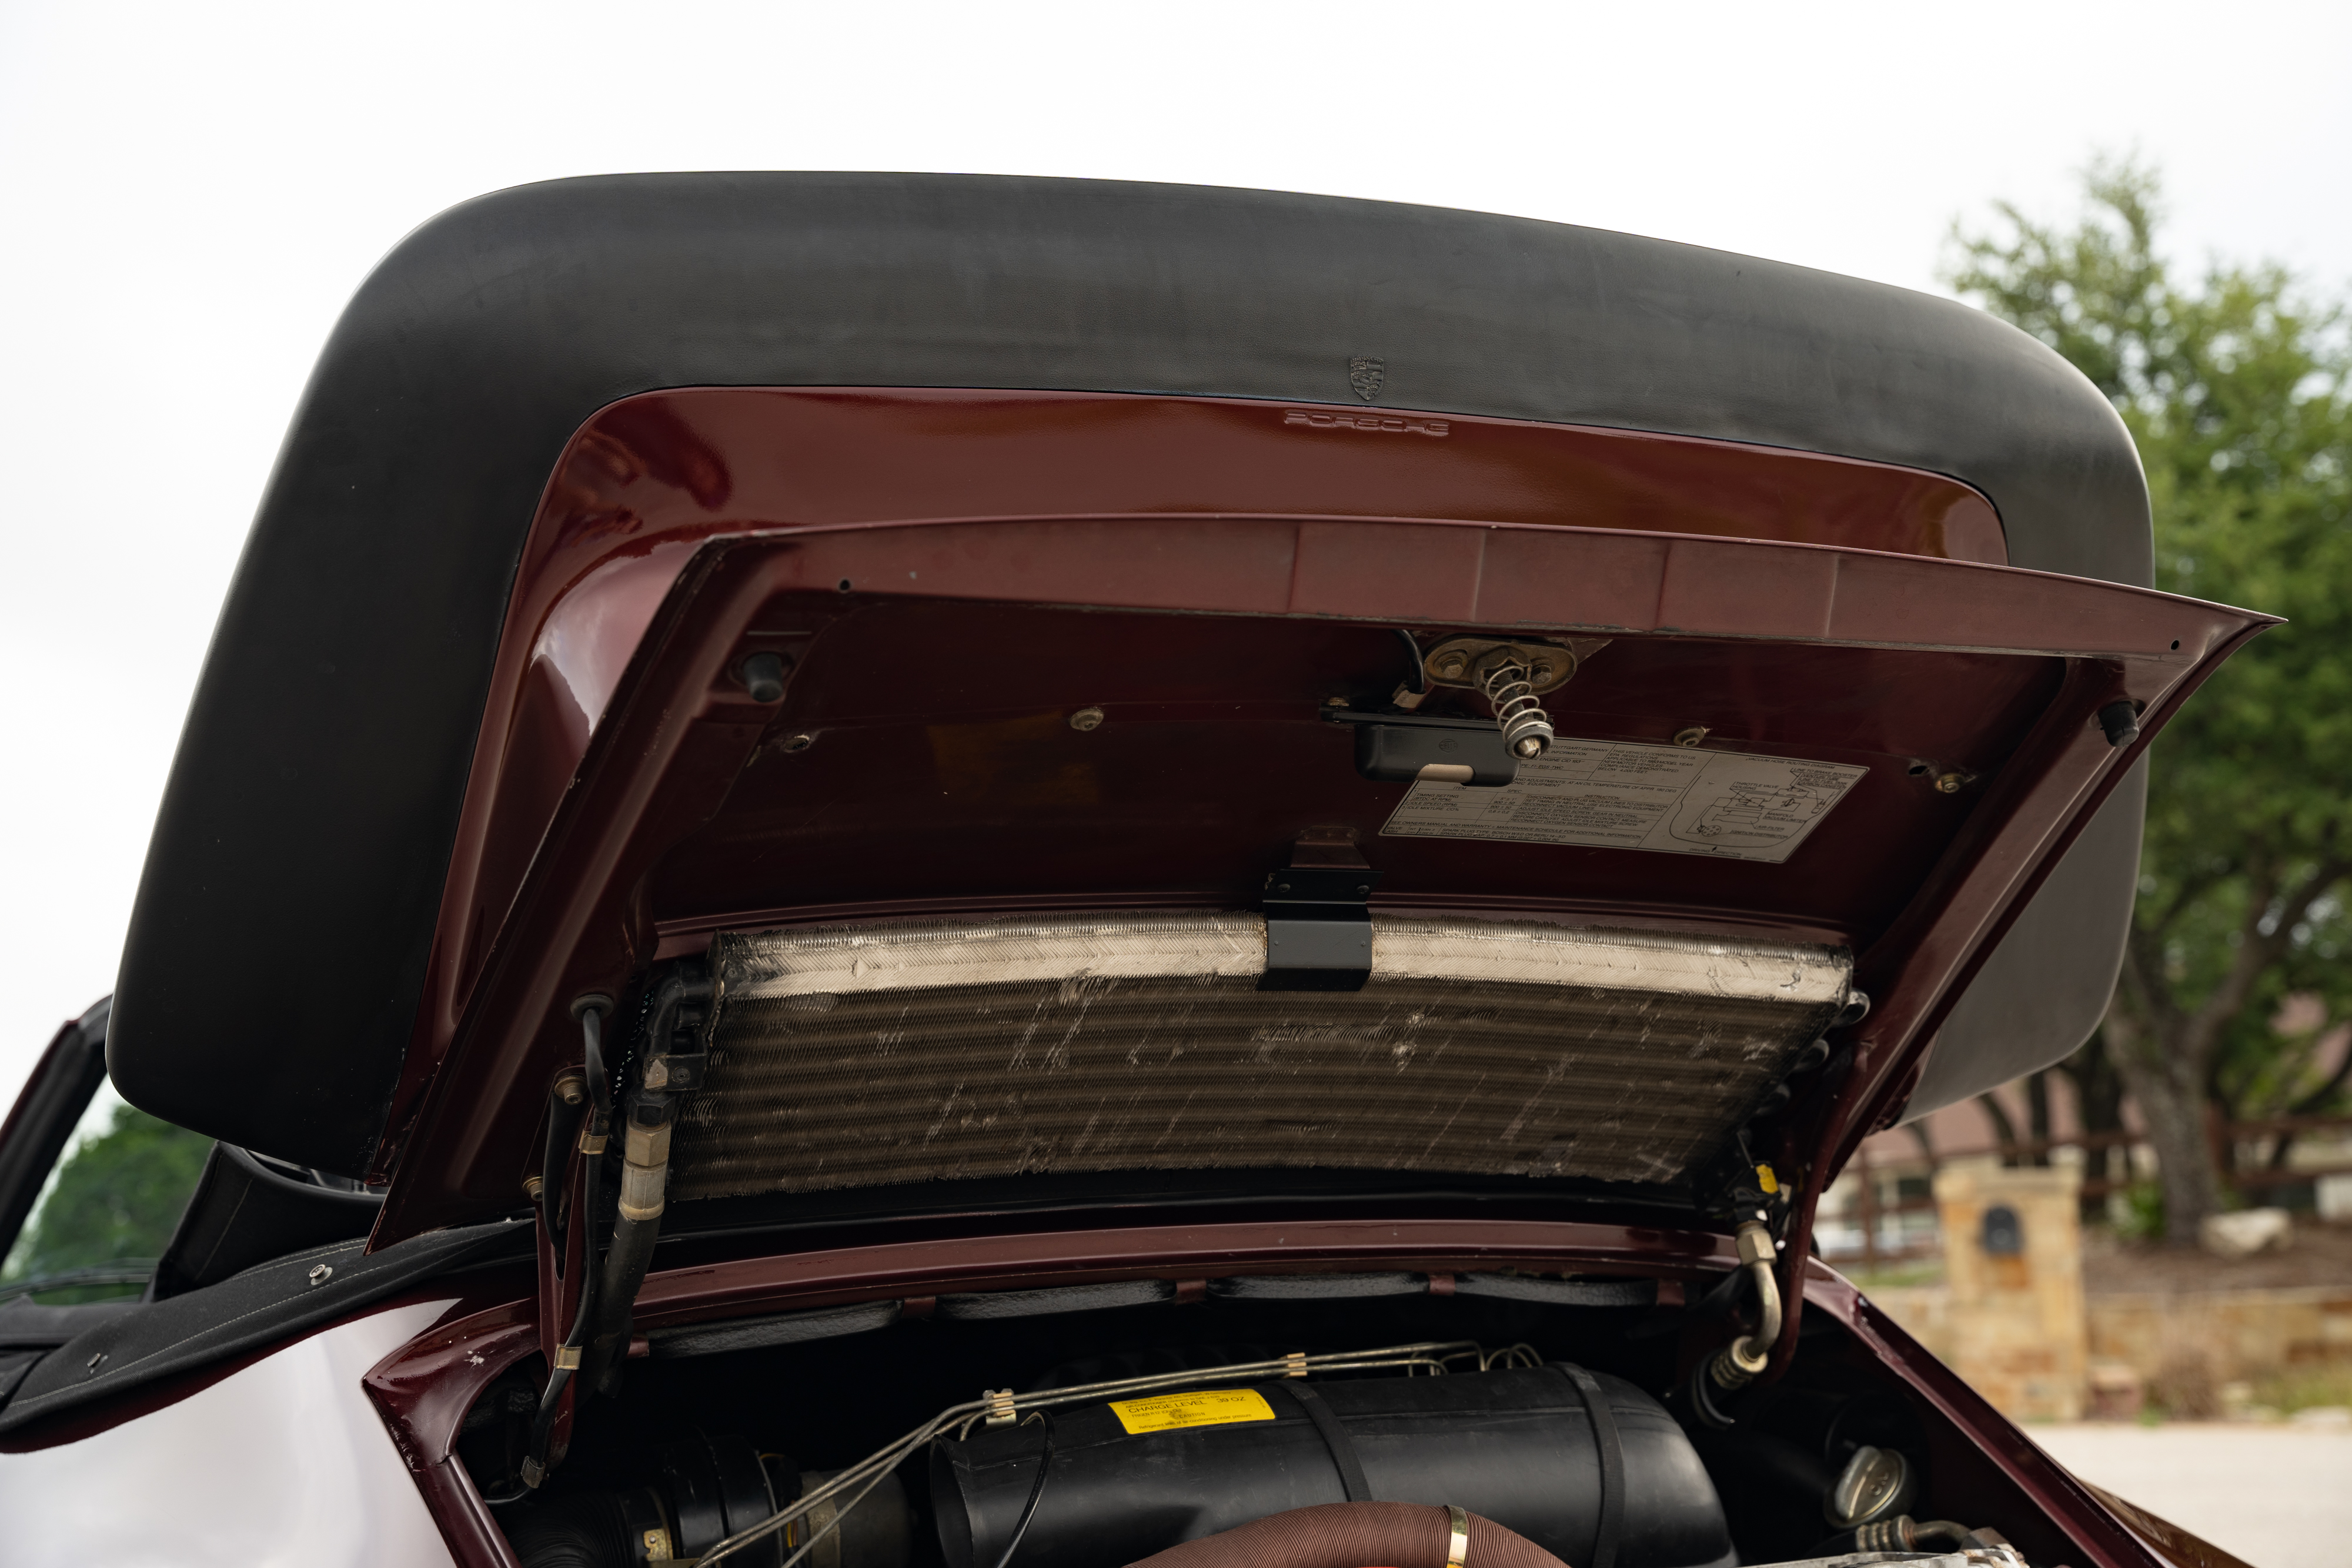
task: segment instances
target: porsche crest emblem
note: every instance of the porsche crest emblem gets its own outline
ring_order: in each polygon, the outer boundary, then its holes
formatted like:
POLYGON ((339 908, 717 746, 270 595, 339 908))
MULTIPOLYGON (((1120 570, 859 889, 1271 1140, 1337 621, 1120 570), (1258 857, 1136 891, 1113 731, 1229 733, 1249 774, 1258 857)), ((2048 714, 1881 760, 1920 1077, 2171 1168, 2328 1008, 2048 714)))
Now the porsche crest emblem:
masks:
POLYGON ((1376 399, 1384 382, 1385 371, 1384 361, 1379 358, 1355 357, 1349 360, 1349 378, 1350 385, 1361 401, 1369 402, 1376 399))

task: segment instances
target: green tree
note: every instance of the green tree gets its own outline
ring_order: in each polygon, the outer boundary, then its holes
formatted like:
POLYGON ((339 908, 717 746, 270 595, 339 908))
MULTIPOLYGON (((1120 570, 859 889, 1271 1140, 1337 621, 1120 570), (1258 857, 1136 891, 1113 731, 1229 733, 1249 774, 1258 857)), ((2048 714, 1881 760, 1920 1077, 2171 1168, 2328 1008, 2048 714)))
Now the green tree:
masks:
POLYGON ((115 1108, 107 1132, 81 1142, 59 1166, 56 1182, 8 1258, 4 1276, 8 1280, 33 1280, 122 1260, 155 1260, 160 1254, 184 1212, 213 1142, 124 1104, 115 1108))
POLYGON ((2004 204, 1995 235, 1954 231, 1958 257, 1948 279, 1963 293, 2062 352, 2116 403, 2139 447, 2154 508, 2158 587, 2279 613, 2289 620, 2236 654, 2155 742, 2139 900, 2121 980, 2103 1029, 2107 1054, 2138 1106, 2159 1159, 2169 1239, 2187 1241, 2223 1201, 2208 1116, 2320 1108, 2344 1090, 2316 1074, 2309 1041, 2276 1032, 2271 1021, 2290 993, 2315 997, 2333 1019, 2352 1016, 2352 990, 2340 958, 2352 936, 2343 895, 2352 867, 2352 402, 2342 307, 2315 300, 2282 267, 2213 264, 2189 283, 2158 254, 2158 180, 2137 164, 2100 162, 2086 176, 2086 210, 2071 227, 2047 226, 2004 204))

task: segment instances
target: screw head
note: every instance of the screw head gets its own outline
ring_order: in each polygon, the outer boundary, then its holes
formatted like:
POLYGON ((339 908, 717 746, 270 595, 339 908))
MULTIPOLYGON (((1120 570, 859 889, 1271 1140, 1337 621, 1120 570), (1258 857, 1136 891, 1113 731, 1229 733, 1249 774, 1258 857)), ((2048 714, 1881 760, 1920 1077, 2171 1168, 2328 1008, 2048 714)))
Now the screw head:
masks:
POLYGON ((1935 787, 1940 793, 1952 794, 1958 792, 1968 781, 1964 774, 1956 771, 1942 774, 1935 780, 1935 787))
POLYGON ((1710 732, 1708 727, 1699 726, 1691 726, 1677 731, 1673 737, 1673 743, 1678 747, 1697 747, 1710 732))
POLYGON ((313 1267, 307 1276, 310 1285, 314 1287, 323 1283, 331 1278, 334 1271, 331 1265, 322 1263, 313 1267))
POLYGON ((1531 759, 1540 756, 1546 747, 1540 738, 1534 737, 1527 737, 1517 742, 1514 748, 1517 755, 1522 758, 1531 759))
POLYGON ((537 1202, 544 1189, 544 1181, 542 1176, 535 1175, 524 1178, 523 1190, 528 1200, 537 1202))
POLYGON ((1104 722, 1105 715, 1099 706, 1089 706, 1074 713, 1069 719, 1070 727, 1082 733, 1095 730, 1104 722))
POLYGON ((1549 682, 1554 675, 1554 668, 1549 663, 1539 663, 1531 666, 1529 675, 1531 682, 1539 685, 1549 682))
POLYGON ((1458 678, 1465 670, 1467 662, 1465 656, 1457 651, 1442 656, 1434 667, 1437 674, 1448 679, 1458 678))
POLYGON ((803 752, 810 748, 814 743, 815 737, 810 733, 803 732, 793 735, 782 743, 782 750, 791 754, 803 752))

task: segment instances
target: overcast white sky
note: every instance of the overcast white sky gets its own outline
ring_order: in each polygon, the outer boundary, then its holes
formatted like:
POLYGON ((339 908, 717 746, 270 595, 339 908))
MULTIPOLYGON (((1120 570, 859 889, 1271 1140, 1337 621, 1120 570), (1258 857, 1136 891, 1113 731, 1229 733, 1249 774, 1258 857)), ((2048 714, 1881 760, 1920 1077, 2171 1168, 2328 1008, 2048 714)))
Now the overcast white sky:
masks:
POLYGON ((1949 222, 1980 219, 2003 196, 2053 217, 2071 212, 2077 172, 2098 150, 2139 151, 2167 173, 2176 256, 2277 257, 2341 295, 2352 278, 2352 5, 2335 4, 1548 5, 1318 3, 932 5, 149 5, 0 1, 0 470, 17 498, 0 513, 0 1096, 11 1096, 56 1025, 109 990, 154 809, 215 612, 291 407, 333 318, 376 257, 430 214, 483 191, 550 177, 626 170, 782 168, 1001 172, 1253 185, 1464 206, 1644 233, 1930 289, 1949 222))

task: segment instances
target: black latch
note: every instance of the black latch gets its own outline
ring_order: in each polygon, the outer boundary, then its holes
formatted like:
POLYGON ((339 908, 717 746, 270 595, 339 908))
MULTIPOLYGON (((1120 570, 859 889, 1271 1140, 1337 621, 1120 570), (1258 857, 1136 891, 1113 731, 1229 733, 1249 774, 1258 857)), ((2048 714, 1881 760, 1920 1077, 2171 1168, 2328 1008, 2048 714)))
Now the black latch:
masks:
POLYGON ((1266 967, 1258 988, 1263 990, 1349 991, 1361 989, 1371 969, 1371 926, 1367 904, 1381 875, 1368 866, 1343 833, 1309 831, 1294 847, 1290 867, 1268 874, 1264 903, 1267 940, 1266 967))
POLYGON ((1362 777, 1378 780, 1448 782, 1480 787, 1501 787, 1514 782, 1519 759, 1510 752, 1501 733, 1491 721, 1392 712, 1367 712, 1326 706, 1320 716, 1353 728, 1356 767, 1362 777))

